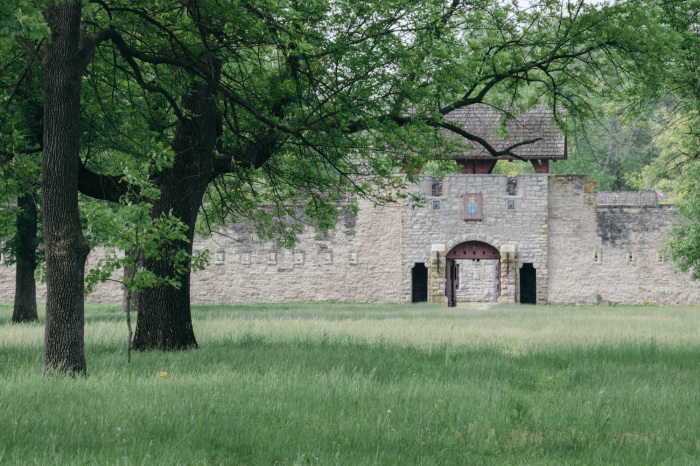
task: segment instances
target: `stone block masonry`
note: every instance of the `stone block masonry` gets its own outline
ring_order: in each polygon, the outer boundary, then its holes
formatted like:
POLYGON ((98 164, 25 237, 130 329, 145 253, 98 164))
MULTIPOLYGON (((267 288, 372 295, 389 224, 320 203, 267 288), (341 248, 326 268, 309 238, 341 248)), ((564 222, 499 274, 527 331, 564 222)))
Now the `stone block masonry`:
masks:
POLYGON ((404 204, 402 215, 402 296, 404 302, 411 302, 411 280, 410 269, 417 263, 429 264, 429 296, 431 301, 446 303, 445 255, 455 246, 468 241, 477 241, 485 243, 501 251, 501 286, 499 302, 515 302, 519 301, 518 272, 523 263, 532 263, 536 269, 537 283, 537 301, 543 303, 547 301, 548 193, 548 175, 539 174, 517 176, 515 192, 511 194, 508 189, 508 177, 504 175, 447 175, 443 181, 443 196, 430 198, 431 177, 421 177, 421 182, 409 187, 413 193, 426 196, 428 200, 426 207, 416 208, 409 204, 404 204), (483 200, 483 221, 465 221, 462 214, 464 193, 481 193, 483 200), (439 210, 435 205, 434 201, 439 201, 439 210))
POLYGON ((490 260, 470 259, 468 260, 457 260, 458 272, 458 285, 456 291, 457 297, 459 302, 497 302, 499 297, 498 290, 498 261, 490 260))
MULTIPOLYGON (((293 250, 278 247, 275 241, 256 241, 250 228, 234 224, 207 238, 195 238, 194 250, 210 249, 211 263, 205 270, 192 273, 191 297, 193 304, 232 304, 274 302, 350 301, 383 303, 400 301, 400 244, 401 222, 399 205, 376 207, 366 201, 359 201, 360 213, 356 216, 347 212, 340 217, 336 227, 326 235, 318 235, 313 228, 306 226, 293 250)), ((97 286, 94 292, 86 297, 87 302, 121 303, 122 291, 118 283, 107 282, 97 286)), ((14 295, 14 268, 0 264, 0 301, 11 301, 14 295)), ((86 269, 94 265, 106 251, 97 247, 89 256, 86 269)), ((45 285, 37 284, 37 298, 42 301, 45 297, 45 285)))
POLYGON ((194 249, 209 249, 214 260, 206 270, 194 273, 192 283, 192 299, 194 303, 228 304, 270 302, 350 301, 383 303, 399 301, 400 227, 400 207, 396 205, 375 207, 366 201, 359 201, 360 210, 357 216, 350 213, 343 214, 334 229, 325 235, 320 235, 312 228, 306 227, 292 250, 277 247, 274 241, 255 241, 251 230, 241 225, 233 225, 207 238, 198 238, 194 249))
POLYGON ((676 217, 675 207, 665 205, 609 206, 596 206, 596 188, 594 183, 581 176, 552 175, 549 180, 550 194, 549 302, 565 304, 572 303, 595 303, 598 296, 605 301, 631 304, 687 305, 700 303, 700 283, 691 281, 689 276, 674 273, 672 264, 661 261, 660 251, 667 230, 676 217))
MULTIPOLYGON (((225 304, 271 302, 353 301, 410 303, 413 298, 413 270, 419 263, 427 267, 427 300, 446 304, 446 255, 462 242, 482 242, 500 254, 500 260, 457 260, 461 277, 456 292, 457 302, 494 301, 509 303, 520 301, 522 268, 529 263, 534 269, 535 296, 537 304, 594 303, 599 295, 602 300, 627 304, 700 304, 700 283, 691 281, 687 275, 674 274, 671 264, 662 261, 659 252, 666 232, 677 216, 674 207, 663 205, 597 205, 597 184, 581 175, 520 175, 514 180, 502 175, 459 175, 447 175, 442 181, 442 190, 432 190, 433 176, 422 176, 407 189, 426 198, 424 205, 416 206, 407 201, 378 208, 366 201, 359 201, 359 214, 343 213, 335 228, 323 236, 306 226, 293 250, 279 248, 274 241, 255 241, 251 230, 238 223, 207 237, 195 239, 194 250, 210 249, 212 262, 206 269, 192 274, 192 303, 225 304), (465 220, 463 194, 481 194, 481 220, 465 220)), ((86 298, 91 301, 120 304, 123 294, 117 283, 106 283, 86 298)), ((0 263, 0 301, 12 301, 14 290, 14 268, 0 263)), ((97 248, 88 258, 88 269, 105 253, 97 248)), ((40 301, 45 295, 45 287, 39 284, 37 294, 40 301)), ((425 283, 420 288, 425 294, 425 283)))

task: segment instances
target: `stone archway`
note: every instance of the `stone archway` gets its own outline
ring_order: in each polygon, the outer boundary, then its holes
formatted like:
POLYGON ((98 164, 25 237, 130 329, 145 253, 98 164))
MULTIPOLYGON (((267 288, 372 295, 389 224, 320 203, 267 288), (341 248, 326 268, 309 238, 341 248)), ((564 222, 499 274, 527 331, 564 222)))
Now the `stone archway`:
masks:
POLYGON ((482 241, 474 240, 469 240, 457 244, 450 248, 446 256, 445 278, 446 286, 445 292, 449 306, 455 306, 458 301, 465 302, 497 302, 501 293, 501 255, 498 249, 492 245, 482 241))

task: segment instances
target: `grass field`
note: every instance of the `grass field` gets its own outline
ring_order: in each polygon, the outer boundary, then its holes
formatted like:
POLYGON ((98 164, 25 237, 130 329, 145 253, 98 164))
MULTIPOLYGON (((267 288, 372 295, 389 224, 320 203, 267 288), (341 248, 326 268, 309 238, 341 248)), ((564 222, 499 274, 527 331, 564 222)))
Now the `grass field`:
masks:
POLYGON ((700 464, 700 308, 507 306, 450 308, 428 305, 371 305, 321 304, 195 307, 194 318, 199 350, 174 353, 135 353, 130 369, 126 364, 124 315, 115 307, 89 305, 86 318, 87 377, 74 378, 42 375, 43 324, 11 325, 11 306, 0 305, 0 464, 388 464, 700 464))

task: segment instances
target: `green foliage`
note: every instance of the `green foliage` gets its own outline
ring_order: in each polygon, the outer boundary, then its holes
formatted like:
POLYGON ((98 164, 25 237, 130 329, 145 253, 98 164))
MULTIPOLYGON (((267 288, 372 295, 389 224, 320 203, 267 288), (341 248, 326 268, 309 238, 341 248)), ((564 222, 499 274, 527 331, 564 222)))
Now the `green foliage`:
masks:
POLYGON ((678 196, 683 200, 677 206, 680 219, 672 228, 669 233, 668 240, 665 245, 664 254, 667 259, 671 259, 678 270, 685 273, 690 272, 693 280, 700 279, 700 193, 698 189, 698 181, 700 177, 700 165, 696 162, 687 165, 682 175, 677 181, 678 196))
MULTIPOLYGON (((503 161, 498 161, 493 171, 494 174, 505 174, 509 176, 515 176, 519 174, 530 174, 534 173, 534 169, 530 162, 521 161, 519 160, 507 161, 501 160, 503 161)), ((552 167, 552 164, 549 165, 552 167)))
POLYGON ((12 7, 8 4, 0 4, 0 37, 5 36, 12 38, 18 35, 24 36, 31 40, 36 40, 48 37, 49 30, 45 22, 41 11, 46 5, 46 1, 21 0, 13 2, 12 7))
POLYGON ((153 163, 139 165, 135 171, 127 165, 123 166, 124 174, 122 179, 130 184, 132 191, 123 197, 119 205, 86 199, 83 204, 83 219, 85 236, 88 241, 115 252, 109 253, 86 273, 86 292, 91 292, 97 283, 109 280, 120 282, 125 289, 132 291, 140 291, 149 288, 167 285, 180 288, 179 278, 191 268, 202 269, 208 262, 208 253, 201 253, 191 256, 181 245, 187 241, 186 231, 188 227, 171 214, 165 214, 159 217, 150 215, 153 207, 151 201, 158 198, 160 192, 149 179, 148 172, 152 166, 161 167, 171 163, 168 150, 154 153, 153 163), (132 254, 121 254, 122 251, 142 251, 142 258, 161 260, 171 265, 175 275, 169 276, 159 276, 150 270, 143 268, 137 256, 132 254), (133 276, 115 277, 115 272, 123 267, 135 270, 133 276))
MULTIPOLYGON (((214 97, 223 119, 219 158, 242 152, 270 134, 276 149, 259 167, 235 157, 233 170, 215 181, 205 198, 202 232, 231 220, 252 222, 263 237, 277 237, 282 244, 291 244, 301 222, 311 222, 323 231, 332 227, 346 197, 364 196, 380 204, 399 198, 404 179, 392 175, 404 167, 410 181, 421 167, 431 164, 427 171, 439 174, 455 170, 450 158, 461 151, 461 142, 439 130, 449 109, 481 103, 521 110, 543 102, 572 113, 586 111, 589 93, 611 60, 623 68, 630 66, 619 54, 639 49, 639 10, 625 6, 593 6, 582 2, 566 6, 564 15, 558 2, 539 2, 524 10, 507 3, 483 2, 450 8, 442 1, 394 1, 371 3, 317 1, 299 3, 271 2, 169 4, 148 6, 138 2, 107 17, 99 3, 85 7, 96 28, 111 26, 128 39, 128 45, 140 51, 167 50, 175 57, 199 57, 195 68, 158 59, 141 59, 137 74, 109 44, 102 45, 97 55, 105 59, 94 65, 95 89, 110 90, 115 116, 138 133, 143 126, 166 137, 171 134, 176 97, 187 94, 190 83, 220 80, 214 97), (151 95, 133 91, 137 75, 160 89, 151 95), (222 74, 212 77, 203 72, 220 62, 222 74), (113 63, 118 65, 123 74, 108 72, 113 63)), ((95 91, 95 99, 104 108, 102 93, 95 91)))

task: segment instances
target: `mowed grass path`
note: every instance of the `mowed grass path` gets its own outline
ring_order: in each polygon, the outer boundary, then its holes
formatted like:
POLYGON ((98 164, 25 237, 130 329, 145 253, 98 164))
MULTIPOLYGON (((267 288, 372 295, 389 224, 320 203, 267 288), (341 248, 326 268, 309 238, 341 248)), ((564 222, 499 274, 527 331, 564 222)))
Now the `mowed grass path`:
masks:
POLYGON ((700 308, 509 306, 450 308, 430 305, 282 304, 276 305, 194 307, 194 326, 201 349, 174 353, 135 353, 130 369, 125 361, 126 320, 116 307, 88 306, 85 331, 89 376, 76 378, 42 375, 43 324, 11 325, 11 307, 0 304, 0 464, 407 464, 700 464, 700 308))

